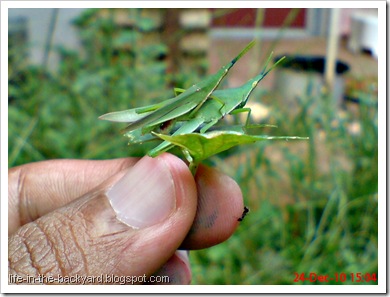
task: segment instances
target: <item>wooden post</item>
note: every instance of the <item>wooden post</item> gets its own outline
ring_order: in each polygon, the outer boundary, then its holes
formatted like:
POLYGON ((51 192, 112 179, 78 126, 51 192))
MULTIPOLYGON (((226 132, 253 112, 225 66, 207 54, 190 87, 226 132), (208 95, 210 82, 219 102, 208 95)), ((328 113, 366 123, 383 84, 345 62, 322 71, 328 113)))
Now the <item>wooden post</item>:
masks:
POLYGON ((339 24, 340 8, 331 8, 330 22, 329 33, 328 32, 327 50, 325 68, 325 81, 329 91, 331 92, 333 88, 334 80, 336 72, 337 59, 337 55, 339 42, 339 29, 338 31, 339 24))

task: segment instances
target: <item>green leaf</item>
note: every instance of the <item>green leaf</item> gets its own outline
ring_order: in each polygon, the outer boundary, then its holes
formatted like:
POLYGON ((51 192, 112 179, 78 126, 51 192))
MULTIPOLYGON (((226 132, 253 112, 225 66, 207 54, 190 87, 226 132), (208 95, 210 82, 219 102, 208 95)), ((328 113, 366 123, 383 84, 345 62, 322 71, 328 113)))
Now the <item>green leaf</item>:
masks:
POLYGON ((153 134, 164 140, 180 147, 192 157, 194 163, 197 163, 213 155, 229 149, 235 146, 243 144, 254 143, 258 141, 271 140, 307 140, 309 137, 285 136, 250 135, 241 132, 233 131, 219 131, 219 130, 202 134, 196 133, 183 134, 172 136, 162 134, 154 133, 153 134))

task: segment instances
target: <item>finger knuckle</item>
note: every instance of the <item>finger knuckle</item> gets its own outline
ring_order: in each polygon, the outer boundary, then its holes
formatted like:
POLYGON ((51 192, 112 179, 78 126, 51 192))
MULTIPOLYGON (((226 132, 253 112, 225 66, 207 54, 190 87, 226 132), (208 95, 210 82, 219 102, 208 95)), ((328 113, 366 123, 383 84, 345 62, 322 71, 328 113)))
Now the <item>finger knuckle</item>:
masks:
POLYGON ((9 239, 9 270, 20 275, 65 275, 73 273, 87 272, 87 263, 83 247, 84 245, 82 241, 85 237, 80 235, 82 232, 78 230, 68 217, 57 213, 55 219, 47 220, 43 217, 20 228, 18 232, 9 239))

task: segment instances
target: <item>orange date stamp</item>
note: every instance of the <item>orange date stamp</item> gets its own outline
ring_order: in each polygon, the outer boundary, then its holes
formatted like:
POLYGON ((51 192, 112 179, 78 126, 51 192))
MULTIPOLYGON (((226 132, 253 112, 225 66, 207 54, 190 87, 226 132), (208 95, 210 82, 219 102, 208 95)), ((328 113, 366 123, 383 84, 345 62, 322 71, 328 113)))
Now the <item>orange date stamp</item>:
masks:
POLYGON ((301 282, 302 283, 306 282, 313 283, 320 283, 325 284, 330 282, 335 283, 342 283, 346 282, 359 283, 364 283, 377 282, 377 273, 364 273, 358 272, 352 273, 348 273, 340 272, 342 273, 324 274, 318 274, 313 272, 307 273, 302 273, 294 272, 294 282, 297 283, 301 282))

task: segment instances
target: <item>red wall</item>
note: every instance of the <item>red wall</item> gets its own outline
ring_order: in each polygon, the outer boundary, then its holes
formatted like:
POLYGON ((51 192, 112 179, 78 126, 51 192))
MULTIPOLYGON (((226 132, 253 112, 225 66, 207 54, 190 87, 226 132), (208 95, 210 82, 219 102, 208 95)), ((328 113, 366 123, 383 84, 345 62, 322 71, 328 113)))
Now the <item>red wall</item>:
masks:
MULTIPOLYGON (((213 27, 254 27, 256 17, 257 9, 248 9, 212 9, 213 13, 213 27)), ((290 11, 291 11, 291 8, 266 8, 263 23, 263 27, 271 28, 272 27, 276 28, 280 27, 290 11)), ((302 8, 292 23, 290 28, 304 28, 305 26, 306 9, 302 8)))

